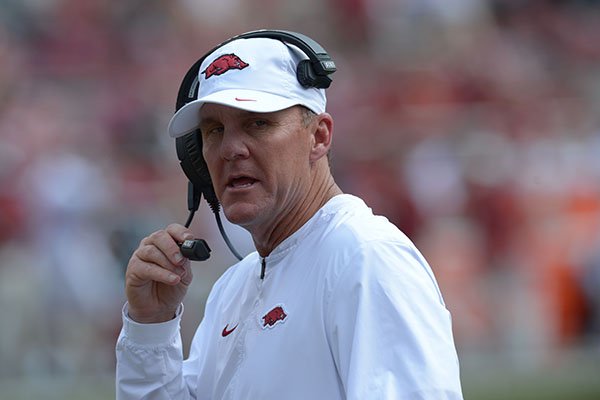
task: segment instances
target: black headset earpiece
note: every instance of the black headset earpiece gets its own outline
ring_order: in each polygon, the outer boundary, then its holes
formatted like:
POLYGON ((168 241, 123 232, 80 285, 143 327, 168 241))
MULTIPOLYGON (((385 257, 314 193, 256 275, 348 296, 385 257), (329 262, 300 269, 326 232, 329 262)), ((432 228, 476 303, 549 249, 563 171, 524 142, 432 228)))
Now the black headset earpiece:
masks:
MULTIPOLYGON (((200 193, 204 196, 214 213, 218 213, 220 208, 205 161, 202 155, 202 139, 199 129, 192 132, 181 137, 176 138, 176 149, 178 158, 181 166, 190 183, 188 197, 188 209, 192 212, 196 211, 199 205, 200 197, 200 193), (193 191, 200 191, 197 193, 190 193, 193 191)), ((196 100, 199 87, 199 69, 206 55, 195 63, 188 71, 184 77, 179 89, 176 102, 176 112, 189 102, 196 100)), ((191 217, 189 221, 191 224, 191 217)))
POLYGON ((306 88, 313 87, 324 89, 328 88, 333 80, 328 75, 333 74, 336 70, 335 64, 329 55, 322 46, 312 39, 305 35, 295 32, 279 30, 258 30, 239 35, 227 41, 221 45, 242 38, 254 38, 258 37, 275 39, 298 47, 310 59, 301 61, 297 67, 297 78, 301 85, 306 88))
POLYGON ((180 164, 185 174, 194 187, 202 193, 214 212, 219 212, 219 203, 213 188, 212 181, 205 161, 202 155, 202 138, 199 131, 195 131, 176 140, 176 149, 180 164))
MULTIPOLYGON (((313 87, 323 89, 328 88, 333 80, 328 76, 336 71, 335 63, 321 45, 305 35, 294 32, 279 30, 258 30, 245 33, 231 38, 213 48, 193 64, 184 77, 179 89, 176 102, 176 112, 185 105, 197 99, 199 87, 199 70, 205 58, 224 45, 234 40, 252 38, 269 38, 278 40, 295 46, 308 56, 307 60, 301 61, 297 67, 296 75, 300 84, 306 88, 313 87)), ((219 215, 220 206, 213 187, 206 163, 202 155, 202 139, 199 129, 176 139, 176 148, 181 167, 189 180, 188 207, 190 214, 186 223, 186 227, 190 226, 194 213, 198 208, 200 200, 200 193, 204 196, 217 218, 218 225, 225 240, 234 254, 241 259, 233 249, 222 228, 219 215)))

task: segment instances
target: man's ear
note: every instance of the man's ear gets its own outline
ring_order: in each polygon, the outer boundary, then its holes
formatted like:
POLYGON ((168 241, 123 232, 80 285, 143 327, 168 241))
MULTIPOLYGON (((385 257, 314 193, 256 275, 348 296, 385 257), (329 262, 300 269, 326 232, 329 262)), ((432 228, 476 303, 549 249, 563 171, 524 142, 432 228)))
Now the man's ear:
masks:
POLYGON ((332 143, 333 125, 333 120, 330 114, 326 113, 321 113, 316 116, 314 121, 311 123, 312 135, 312 139, 310 157, 310 162, 313 163, 327 155, 330 149, 332 143))

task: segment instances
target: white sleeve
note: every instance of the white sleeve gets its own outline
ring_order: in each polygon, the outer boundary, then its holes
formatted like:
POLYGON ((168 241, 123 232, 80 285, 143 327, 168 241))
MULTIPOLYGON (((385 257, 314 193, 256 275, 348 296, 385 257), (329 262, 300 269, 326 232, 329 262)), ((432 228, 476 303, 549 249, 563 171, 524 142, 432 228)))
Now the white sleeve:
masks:
POLYGON ((416 248, 404 243, 369 242, 362 245, 355 253, 350 265, 345 266, 333 291, 327 309, 327 334, 342 383, 348 400, 369 398, 425 400, 453 400, 462 399, 458 361, 451 331, 451 317, 444 304, 431 270, 416 248))
POLYGON ((116 400, 163 399, 181 400, 195 399, 196 390, 192 386, 197 380, 184 377, 182 370, 183 357, 180 333, 180 323, 183 310, 183 304, 179 309, 175 319, 163 323, 151 324, 138 324, 127 316, 127 303, 123 309, 123 326, 116 345, 117 366, 116 371, 116 400))

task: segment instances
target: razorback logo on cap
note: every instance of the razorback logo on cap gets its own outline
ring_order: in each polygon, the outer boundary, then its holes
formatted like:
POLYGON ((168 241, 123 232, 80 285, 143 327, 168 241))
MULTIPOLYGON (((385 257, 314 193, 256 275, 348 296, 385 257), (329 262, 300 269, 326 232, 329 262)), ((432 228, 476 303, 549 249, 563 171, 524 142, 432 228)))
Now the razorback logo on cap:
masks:
POLYGON ((263 328, 272 327, 279 321, 283 322, 287 316, 282 306, 276 306, 268 312, 262 317, 263 324, 263 328))
POLYGON ((207 79, 214 75, 221 75, 228 71, 233 69, 237 69, 241 70, 249 66, 249 64, 240 59, 238 56, 232 53, 223 55, 215 59, 205 70, 201 72, 205 75, 205 79, 207 79))

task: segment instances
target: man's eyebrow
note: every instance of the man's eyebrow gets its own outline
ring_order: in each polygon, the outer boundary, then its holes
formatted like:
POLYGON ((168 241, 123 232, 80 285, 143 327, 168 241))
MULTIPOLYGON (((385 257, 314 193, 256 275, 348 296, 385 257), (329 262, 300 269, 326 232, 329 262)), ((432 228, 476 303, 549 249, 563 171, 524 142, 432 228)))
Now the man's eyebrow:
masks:
POLYGON ((219 121, 215 118, 211 116, 202 117, 201 115, 199 125, 200 127, 210 125, 218 122, 219 121))

